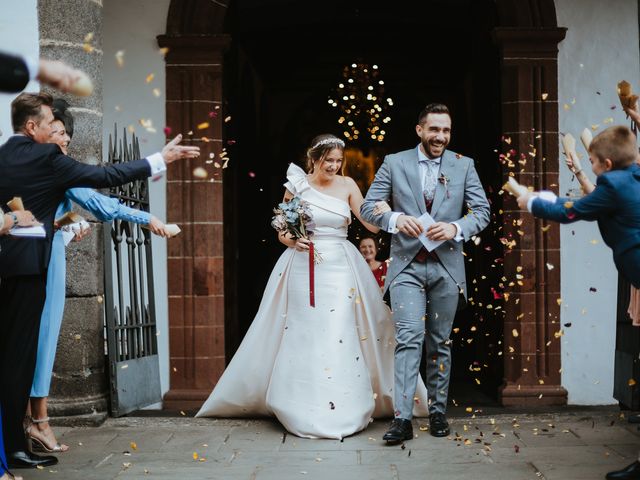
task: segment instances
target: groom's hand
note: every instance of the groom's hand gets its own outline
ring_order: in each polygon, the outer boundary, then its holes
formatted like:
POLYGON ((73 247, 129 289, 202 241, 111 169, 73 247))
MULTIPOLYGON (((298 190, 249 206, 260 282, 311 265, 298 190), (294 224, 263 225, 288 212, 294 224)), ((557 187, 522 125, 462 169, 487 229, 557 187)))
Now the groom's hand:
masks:
POLYGON ((434 241, 438 241, 442 240, 446 241, 455 238, 457 230, 454 224, 443 222, 438 222, 431 225, 427 231, 426 235, 430 240, 434 241))
POLYGON ((411 237, 417 238, 423 231, 424 229, 422 225, 419 220, 412 216, 402 214, 398 218, 396 224, 396 228, 401 232, 411 237))

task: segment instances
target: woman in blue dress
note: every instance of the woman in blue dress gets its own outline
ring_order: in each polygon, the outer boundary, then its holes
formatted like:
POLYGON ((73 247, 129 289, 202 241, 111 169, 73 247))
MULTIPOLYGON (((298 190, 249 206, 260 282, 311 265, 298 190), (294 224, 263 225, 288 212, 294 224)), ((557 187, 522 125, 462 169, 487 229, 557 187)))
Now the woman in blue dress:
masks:
MULTIPOLYGON (((62 231, 58 230, 54 235, 51 257, 47 275, 47 283, 46 300, 41 319, 36 367, 31 393, 30 407, 31 415, 28 431, 34 449, 50 453, 60 453, 68 450, 69 446, 59 444, 49 424, 47 404, 58 338, 64 311, 65 297, 66 264, 65 247, 62 231)), ((72 210, 71 201, 93 214, 98 220, 105 222, 117 219, 145 225, 155 234, 164 237, 169 237, 164 224, 155 217, 146 212, 125 206, 116 199, 101 194, 91 188, 74 188, 67 191, 65 200, 58 208, 55 219, 72 210)), ((59 145, 63 153, 67 155, 67 149, 73 133, 73 118, 68 110, 68 103, 61 99, 56 99, 53 104, 54 122, 51 142, 59 145)), ((76 235, 76 239, 82 238, 88 230, 80 230, 76 235)))

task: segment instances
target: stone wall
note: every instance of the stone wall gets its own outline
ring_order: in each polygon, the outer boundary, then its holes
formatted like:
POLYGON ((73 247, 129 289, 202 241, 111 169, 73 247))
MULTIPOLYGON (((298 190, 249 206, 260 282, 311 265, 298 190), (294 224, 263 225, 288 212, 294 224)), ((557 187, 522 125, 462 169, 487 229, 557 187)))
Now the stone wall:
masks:
MULTIPOLYGON (((81 242, 70 244, 67 250, 67 300, 54 370, 49 410, 52 416, 63 417, 71 416, 91 422, 100 421, 105 418, 108 404, 107 379, 105 369, 103 330, 103 255, 102 228, 100 223, 94 223, 92 234, 81 242)), ((102 0, 38 0, 38 13, 41 56, 65 61, 87 72, 94 81, 95 90, 92 96, 84 98, 70 96, 66 97, 71 105, 75 121, 75 131, 70 147, 70 155, 80 161, 92 164, 100 163, 102 155, 102 64, 103 60, 102 43, 102 0)))

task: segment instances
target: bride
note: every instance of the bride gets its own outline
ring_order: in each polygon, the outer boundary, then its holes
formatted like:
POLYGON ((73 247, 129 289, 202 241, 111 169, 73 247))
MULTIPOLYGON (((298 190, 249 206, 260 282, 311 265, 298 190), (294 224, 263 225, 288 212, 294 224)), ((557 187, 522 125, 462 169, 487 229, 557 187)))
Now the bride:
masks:
MULTIPOLYGON (((326 134, 315 138, 307 152, 309 175, 294 164, 289 165, 284 200, 289 202, 295 195, 308 202, 316 226, 312 241, 322 260, 315 268, 315 308, 309 305, 309 240, 293 239, 283 233, 279 234, 279 241, 289 247, 280 257, 269 279, 257 314, 237 352, 197 416, 231 417, 275 416, 289 432, 301 437, 340 439, 366 428, 372 417, 393 417, 393 397, 394 327, 389 309, 383 301, 380 290, 368 266, 356 248, 346 239, 352 213, 374 234, 379 228, 362 221, 359 211, 364 197, 351 177, 342 176, 344 142, 335 136, 326 134)), ((427 416, 427 391, 420 379, 414 406, 414 416, 427 416)))

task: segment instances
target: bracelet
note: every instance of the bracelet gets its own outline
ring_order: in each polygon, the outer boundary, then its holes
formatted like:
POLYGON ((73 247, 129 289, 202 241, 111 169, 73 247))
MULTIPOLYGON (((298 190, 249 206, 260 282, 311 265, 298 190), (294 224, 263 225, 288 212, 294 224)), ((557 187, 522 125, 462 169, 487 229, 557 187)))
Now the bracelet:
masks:
POLYGON ((576 176, 582 172, 583 172, 583 169, 580 169, 574 172, 575 177, 576 176))

